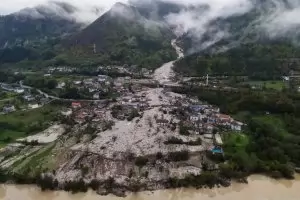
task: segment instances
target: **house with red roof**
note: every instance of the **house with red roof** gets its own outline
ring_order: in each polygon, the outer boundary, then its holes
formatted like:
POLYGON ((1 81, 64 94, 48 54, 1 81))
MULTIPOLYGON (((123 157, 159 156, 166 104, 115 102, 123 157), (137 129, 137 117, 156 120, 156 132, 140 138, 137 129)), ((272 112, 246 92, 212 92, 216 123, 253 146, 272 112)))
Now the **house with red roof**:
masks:
POLYGON ((79 102, 72 102, 72 105, 71 105, 73 109, 76 109, 81 108, 81 103, 79 102))

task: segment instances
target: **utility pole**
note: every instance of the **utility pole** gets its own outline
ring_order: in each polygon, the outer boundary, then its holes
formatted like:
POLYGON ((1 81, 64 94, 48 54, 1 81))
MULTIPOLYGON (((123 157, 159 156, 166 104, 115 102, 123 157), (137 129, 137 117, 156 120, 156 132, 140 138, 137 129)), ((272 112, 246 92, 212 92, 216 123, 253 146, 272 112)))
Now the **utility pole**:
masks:
POLYGON ((209 75, 207 73, 206 80, 206 86, 208 86, 209 80, 209 75))
POLYGON ((95 55, 97 53, 96 48, 96 44, 94 42, 93 47, 93 51, 95 55))

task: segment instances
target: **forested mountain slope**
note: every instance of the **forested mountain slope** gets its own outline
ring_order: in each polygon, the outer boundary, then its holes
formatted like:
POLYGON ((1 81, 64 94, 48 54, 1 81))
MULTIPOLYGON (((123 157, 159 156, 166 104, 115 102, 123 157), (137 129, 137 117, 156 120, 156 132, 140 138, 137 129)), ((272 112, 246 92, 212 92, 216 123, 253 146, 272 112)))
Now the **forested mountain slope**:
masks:
POLYGON ((171 60, 175 57, 175 52, 170 45, 171 39, 175 37, 166 24, 146 18, 135 7, 121 3, 117 3, 107 12, 90 25, 80 32, 69 39, 64 41, 63 43, 66 48, 69 48, 78 55, 85 56, 88 54, 93 57, 98 56, 99 63, 104 60, 117 64, 125 64, 140 65, 144 67, 153 68, 157 67, 163 62, 171 60))

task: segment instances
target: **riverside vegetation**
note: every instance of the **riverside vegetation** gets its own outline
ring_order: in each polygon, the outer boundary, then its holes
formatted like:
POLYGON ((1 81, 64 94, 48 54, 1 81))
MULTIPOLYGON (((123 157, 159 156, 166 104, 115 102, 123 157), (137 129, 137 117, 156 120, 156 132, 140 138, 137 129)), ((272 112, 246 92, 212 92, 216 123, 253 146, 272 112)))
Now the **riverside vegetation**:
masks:
POLYGON ((216 90, 204 88, 187 88, 180 91, 176 89, 175 91, 196 95, 202 99, 219 106, 223 112, 231 114, 244 121, 247 125, 246 129, 240 134, 225 134, 224 143, 225 158, 215 158, 221 162, 226 161, 226 163, 220 165, 220 173, 226 177, 242 177, 254 173, 263 173, 271 176, 275 178, 293 178, 294 172, 300 165, 300 143, 299 120, 300 98, 299 94, 292 93, 288 92, 284 93, 275 91, 271 92, 265 91, 254 91, 250 89, 243 89, 236 91, 232 91, 216 90))

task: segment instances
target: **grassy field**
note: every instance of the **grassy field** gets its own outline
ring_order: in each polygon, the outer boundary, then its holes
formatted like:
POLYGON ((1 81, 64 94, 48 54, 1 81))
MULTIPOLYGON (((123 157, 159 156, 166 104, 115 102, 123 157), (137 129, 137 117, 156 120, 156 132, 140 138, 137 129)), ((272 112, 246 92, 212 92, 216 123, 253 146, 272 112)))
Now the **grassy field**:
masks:
POLYGON ((248 145, 249 141, 249 140, 248 136, 243 133, 229 132, 227 133, 225 133, 223 138, 225 142, 225 144, 229 145, 230 146, 234 146, 240 148, 244 148, 248 145))
POLYGON ((267 89, 271 89, 280 91, 284 88, 287 88, 288 86, 285 82, 281 81, 248 81, 250 82, 245 82, 242 84, 250 84, 248 85, 253 86, 259 88, 263 88, 265 87, 267 89))
POLYGON ((47 145, 34 152, 27 156, 22 159, 19 160, 13 164, 11 171, 23 174, 31 175, 34 176, 39 174, 43 172, 43 170, 52 170, 54 160, 51 155, 51 153, 56 144, 55 142, 47 145))
POLYGON ((49 78, 53 78, 55 79, 59 82, 65 81, 64 82, 70 81, 81 80, 91 78, 96 78, 91 76, 75 75, 54 75, 51 77, 49 78))
POLYGON ((57 116, 61 106, 51 105, 46 105, 46 106, 36 109, 28 111, 19 111, 5 115, 0 115, 0 146, 14 141, 16 139, 41 131, 45 129, 49 126, 49 122, 55 120, 57 116))
POLYGON ((0 89, 0 104, 3 104, 7 102, 20 95, 20 94, 15 93, 13 92, 9 92, 2 89, 0 89))

